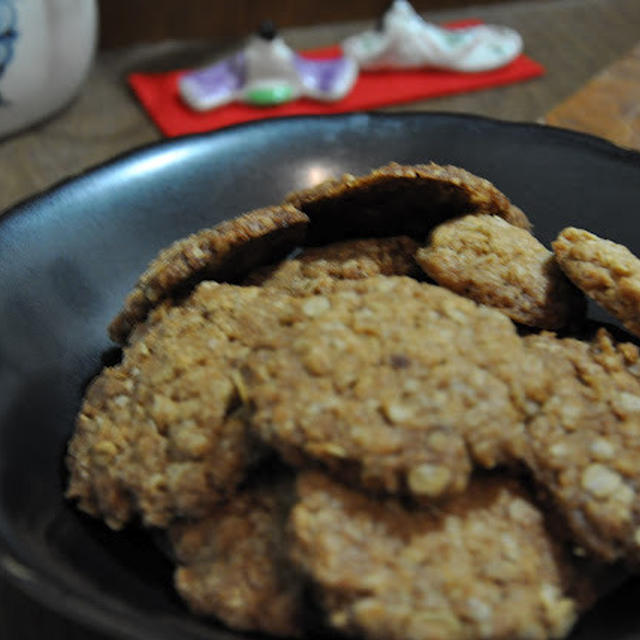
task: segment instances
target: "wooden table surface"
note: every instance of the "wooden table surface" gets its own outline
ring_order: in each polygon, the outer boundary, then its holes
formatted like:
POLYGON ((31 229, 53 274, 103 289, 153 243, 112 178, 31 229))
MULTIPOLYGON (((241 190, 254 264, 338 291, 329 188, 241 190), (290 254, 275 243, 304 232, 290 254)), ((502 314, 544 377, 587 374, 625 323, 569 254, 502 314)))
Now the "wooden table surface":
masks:
POLYGON ((548 124, 572 129, 603 137, 621 146, 640 150, 640 41, 628 54, 622 57, 599 73, 578 91, 547 113, 544 120, 548 124))
MULTIPOLYGON (((552 124, 588 131, 627 146, 640 147, 640 0, 532 0, 467 8, 463 10, 431 13, 428 17, 435 22, 470 17, 514 27, 523 35, 527 53, 547 67, 546 76, 523 84, 403 105, 394 110, 411 110, 469 112, 513 121, 546 121, 552 124)), ((161 139, 160 134, 133 99, 123 80, 129 70, 169 69, 199 63, 221 49, 222 43, 169 42, 150 46, 140 46, 99 54, 89 77, 77 99, 67 109, 45 123, 0 142, 0 212, 24 198, 126 150, 161 139)), ((89 631, 59 617, 17 592, 0 576, 0 638, 10 640, 107 640, 104 636, 89 631)), ((294 48, 320 46, 338 41, 347 35, 363 28, 366 23, 351 23, 291 30, 283 34, 294 48)))

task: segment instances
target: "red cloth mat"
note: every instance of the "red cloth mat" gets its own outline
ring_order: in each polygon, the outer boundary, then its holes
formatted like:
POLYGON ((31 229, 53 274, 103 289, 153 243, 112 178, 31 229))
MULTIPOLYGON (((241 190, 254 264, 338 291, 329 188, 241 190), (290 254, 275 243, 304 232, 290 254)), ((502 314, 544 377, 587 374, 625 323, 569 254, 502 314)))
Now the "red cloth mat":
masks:
MULTIPOLYGON (((342 100, 331 103, 324 103, 304 98, 274 107, 256 107, 236 102, 207 112, 196 112, 183 103, 178 92, 178 80, 185 71, 181 70, 162 73, 133 73, 128 76, 129 84, 143 106, 160 130, 168 137, 210 131, 228 126, 260 119, 297 115, 329 114, 359 111, 446 95, 472 91, 519 82, 542 75, 546 72, 543 66, 524 55, 520 55, 517 59, 505 67, 492 71, 476 73, 464 73, 429 69, 375 72, 361 72, 351 92, 342 100)), ((303 54, 312 58, 329 58, 342 54, 339 45, 307 51, 303 54)), ((470 26, 480 22, 470 20, 446 25, 451 28, 470 26)))

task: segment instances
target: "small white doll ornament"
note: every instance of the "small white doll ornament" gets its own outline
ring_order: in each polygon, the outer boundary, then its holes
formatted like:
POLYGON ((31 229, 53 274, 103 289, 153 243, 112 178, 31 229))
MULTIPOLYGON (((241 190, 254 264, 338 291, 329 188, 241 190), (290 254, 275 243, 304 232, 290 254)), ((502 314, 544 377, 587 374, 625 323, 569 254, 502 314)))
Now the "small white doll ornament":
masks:
POLYGON ((212 109, 234 101, 240 101, 257 106, 273 106, 291 101, 303 96, 322 101, 337 101, 348 93, 357 79, 358 71, 357 63, 351 58, 346 56, 324 60, 314 60, 302 57, 289 48, 270 23, 264 23, 257 34, 251 37, 246 47, 234 55, 203 69, 186 73, 179 81, 179 91, 184 101, 195 110, 202 111, 212 109))
POLYGON ((365 32, 351 37, 343 42, 342 47, 345 54, 354 58, 362 70, 374 70, 430 67, 465 72, 478 72, 491 70, 504 66, 512 61, 521 53, 523 45, 521 36, 511 28, 489 25, 481 25, 457 29, 446 29, 427 22, 415 11, 407 0, 394 0, 382 18, 378 29, 365 32))

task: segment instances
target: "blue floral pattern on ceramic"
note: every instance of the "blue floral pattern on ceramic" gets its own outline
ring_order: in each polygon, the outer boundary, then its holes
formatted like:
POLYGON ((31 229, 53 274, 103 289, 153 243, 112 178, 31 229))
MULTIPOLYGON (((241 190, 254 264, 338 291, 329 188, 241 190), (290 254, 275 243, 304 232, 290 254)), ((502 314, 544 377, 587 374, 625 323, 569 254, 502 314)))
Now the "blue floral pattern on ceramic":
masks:
MULTIPOLYGON (((0 0, 0 79, 13 57, 13 52, 14 42, 18 35, 16 30, 17 14, 13 0, 0 0)), ((0 105, 4 102, 0 91, 0 105)))

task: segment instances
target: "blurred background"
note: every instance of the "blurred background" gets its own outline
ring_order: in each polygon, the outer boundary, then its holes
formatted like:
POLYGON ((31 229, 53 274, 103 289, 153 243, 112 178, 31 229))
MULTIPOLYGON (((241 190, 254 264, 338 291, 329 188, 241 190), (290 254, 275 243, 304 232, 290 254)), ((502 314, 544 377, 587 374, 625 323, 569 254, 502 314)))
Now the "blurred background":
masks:
MULTIPOLYGON (((101 46, 106 49, 141 42, 153 42, 168 38, 218 38, 242 36, 251 31, 263 20, 270 19, 282 28, 315 24, 367 19, 382 13, 389 4, 389 0, 331 0, 304 2, 293 0, 239 0, 235 1, 189 0, 178 2, 174 0, 99 0, 101 46)), ((411 3, 416 10, 423 12, 476 4, 468 0, 417 0, 411 3)), ((500 0, 485 0, 484 4, 494 4, 500 0)))
MULTIPOLYGON (((0 165, 3 169, 0 212, 50 185, 135 147, 159 140, 164 137, 130 89, 126 79, 131 72, 161 72, 202 66, 240 46, 265 18, 277 23, 287 44, 297 50, 333 45, 374 25, 389 3, 385 0, 329 0, 310 2, 291 0, 37 0, 0 0, 0 10, 31 6, 64 24, 90 9, 94 12, 93 55, 72 99, 29 126, 2 137, 2 119, 10 110, 0 110, 0 165)), ((455 111, 519 121, 545 121, 602 135, 627 146, 640 146, 635 106, 640 102, 638 79, 640 75, 640 54, 634 47, 640 40, 640 0, 416 0, 411 4, 429 21, 439 24, 470 18, 514 28, 523 36, 525 54, 545 67, 546 75, 521 83, 395 105, 386 110, 455 111), (587 105, 572 97, 583 90, 592 91, 587 105), (601 73, 598 90, 588 88, 601 73), (619 96, 614 102, 604 95, 619 96)), ((32 64, 42 78, 31 84, 40 87, 40 95, 30 102, 50 99, 51 90, 70 78, 65 67, 82 58, 72 50, 79 42, 80 30, 66 25, 69 35, 60 40, 69 44, 64 64, 45 58, 49 66, 32 64)), ((0 100, 12 72, 17 76, 20 40, 14 40, 14 58, 0 82, 0 100)))

